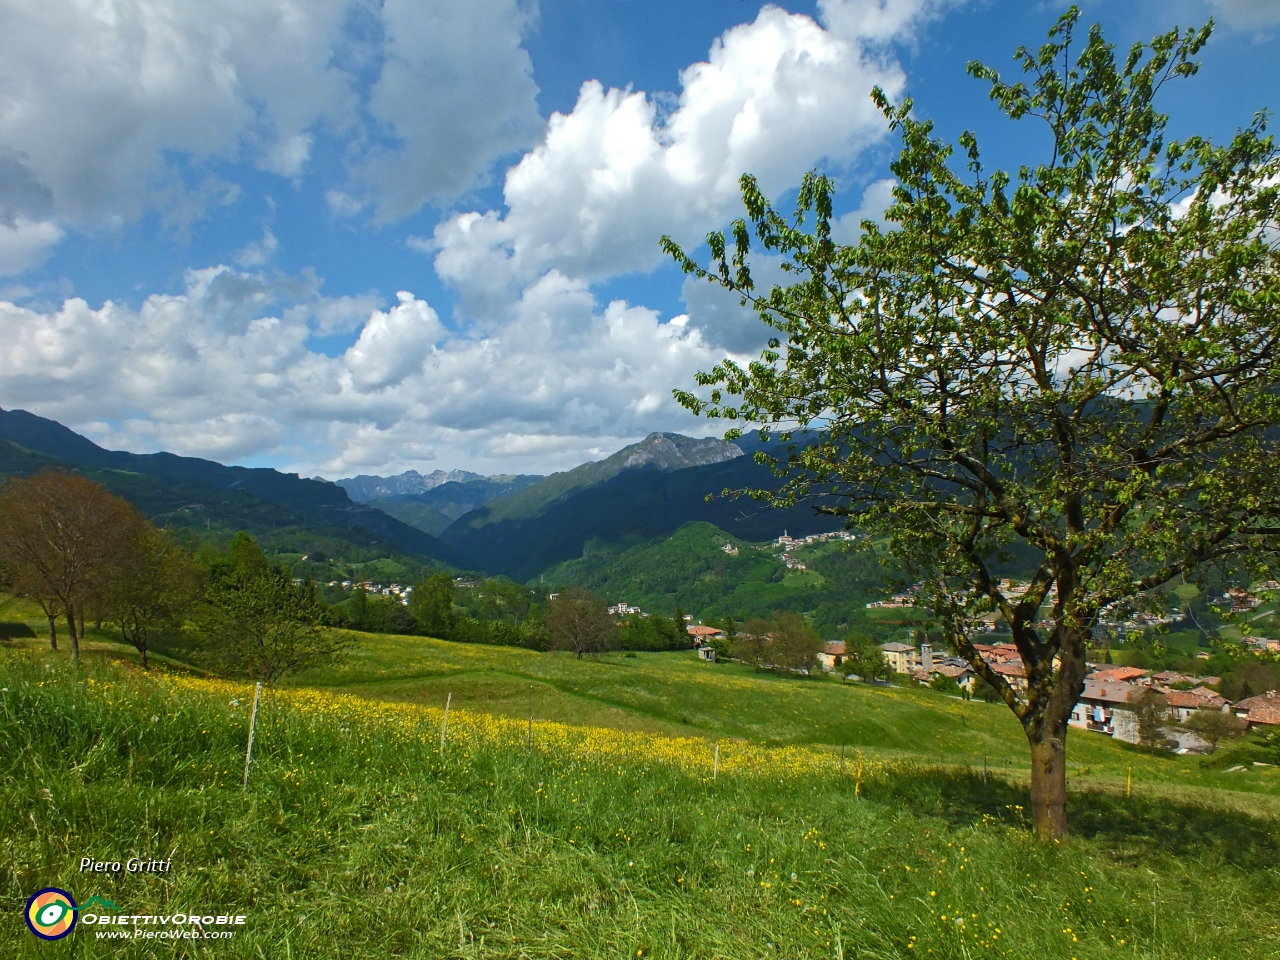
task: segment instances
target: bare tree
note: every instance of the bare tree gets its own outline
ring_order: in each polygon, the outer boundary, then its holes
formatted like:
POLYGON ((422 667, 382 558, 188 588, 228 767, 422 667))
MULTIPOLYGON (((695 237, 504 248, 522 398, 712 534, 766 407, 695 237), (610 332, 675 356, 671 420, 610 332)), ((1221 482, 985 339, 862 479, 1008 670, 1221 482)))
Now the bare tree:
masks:
POLYGON ((551 634, 553 648, 573 651, 580 660, 585 653, 597 654, 611 648, 617 628, 608 613, 604 599, 576 586, 563 589, 550 603, 544 623, 551 634))
POLYGON ((107 491, 104 487, 76 474, 47 469, 35 475, 10 481, 0 495, 0 546, 10 570, 15 592, 38 602, 48 618, 51 647, 56 650, 56 616, 66 614, 71 637, 73 657, 78 658, 84 620, 83 605, 101 594, 108 569, 124 554, 129 526, 138 515, 127 502, 107 491))

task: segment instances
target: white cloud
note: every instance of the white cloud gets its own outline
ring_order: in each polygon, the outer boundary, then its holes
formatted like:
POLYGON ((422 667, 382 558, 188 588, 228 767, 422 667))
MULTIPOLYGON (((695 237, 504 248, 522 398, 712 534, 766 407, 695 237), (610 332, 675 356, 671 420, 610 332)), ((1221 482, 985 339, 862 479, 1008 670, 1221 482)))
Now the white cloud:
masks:
POLYGON ((512 0, 470 0, 466 4, 424 3, 419 0, 386 0, 381 9, 386 32, 385 63, 369 98, 369 111, 388 128, 395 147, 371 149, 355 166, 355 175, 372 195, 380 220, 395 219, 418 210, 424 203, 453 198, 483 178, 496 156, 525 148, 539 137, 544 125, 537 108, 531 61, 521 44, 535 7, 512 0))
POLYGON ((869 220, 875 222, 883 229, 885 225, 884 215, 893 201, 893 190, 897 184, 893 178, 876 180, 864 190, 862 201, 859 208, 840 217, 832 226, 832 237, 837 243, 850 244, 856 243, 863 233, 862 222, 869 220))
POLYGON ((269 226, 264 226, 262 238, 248 244, 233 257, 236 263, 244 267, 253 267, 260 266, 269 261, 275 254, 279 246, 279 241, 269 226))
POLYGON ((47 220, 33 221, 19 215, 10 223, 0 222, 0 276, 16 274, 42 263, 52 249, 63 236, 63 230, 55 223, 47 220))
POLYGON ((1244 30, 1262 30, 1280 25, 1280 3, 1275 0, 1208 0, 1214 9, 1233 27, 1244 30))
POLYGON ((525 292, 508 321, 480 339, 449 333, 428 304, 403 291, 394 307, 366 312, 355 344, 336 358, 309 346, 329 311, 349 319, 355 302, 324 301, 313 277, 276 277, 216 267, 189 273, 182 294, 150 297, 136 310, 108 302, 95 311, 81 299, 68 299, 59 310, 43 312, 0 302, 0 407, 23 407, 83 430, 102 442, 137 450, 166 449, 224 459, 264 457, 307 474, 343 475, 351 470, 413 467, 447 449, 451 462, 497 471, 563 468, 660 427, 707 432, 674 404, 668 390, 721 357, 694 327, 661 321, 656 312, 619 301, 599 306, 585 284, 552 271, 525 292))
MULTIPOLYGON (((97 2, 8 3, 0 32, 0 227, 15 233, 14 216, 44 227, 45 246, 60 228, 99 229, 132 220, 154 208, 179 230, 203 214, 210 202, 234 202, 240 188, 209 173, 210 161, 245 162, 295 181, 306 174, 318 134, 346 139, 353 182, 330 190, 338 212, 354 212, 372 201, 384 218, 410 213, 426 201, 452 198, 479 181, 497 157, 528 145, 541 129, 528 56, 519 46, 530 15, 516 0, 479 0, 461 5, 443 0, 326 0, 262 2, 258 0, 101 0, 97 2)), ((24 235, 4 237, 5 249, 32 249, 30 227, 24 235)), ((9 256, 9 270, 21 269, 35 257, 9 256)))
POLYGON ((643 92, 603 88, 596 80, 584 83, 572 113, 552 116, 545 139, 507 173, 504 190, 507 211, 463 212, 438 225, 431 245, 438 274, 458 287, 466 313, 490 317, 549 268, 591 281, 656 266, 662 260, 657 239, 665 232, 686 243, 696 243, 705 231, 723 224, 738 208, 740 174, 754 172, 767 192, 776 194, 797 183, 803 172, 823 162, 844 163, 885 134, 885 122, 869 99, 870 88, 880 84, 892 98, 900 93, 905 78, 882 44, 905 34, 937 5, 911 0, 902 3, 828 2, 821 7, 830 28, 772 6, 763 8, 754 22, 730 29, 713 44, 708 59, 682 71, 679 100, 669 113, 643 92))

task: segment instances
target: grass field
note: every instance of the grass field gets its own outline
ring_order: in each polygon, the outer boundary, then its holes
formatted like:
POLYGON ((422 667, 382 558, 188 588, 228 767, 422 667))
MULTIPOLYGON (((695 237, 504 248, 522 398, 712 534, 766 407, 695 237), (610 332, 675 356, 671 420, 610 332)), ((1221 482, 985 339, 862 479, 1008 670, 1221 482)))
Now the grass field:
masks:
POLYGON ((346 666, 302 679, 356 696, 297 686, 270 694, 260 712, 251 788, 240 790, 250 690, 243 686, 128 668, 88 655, 78 668, 28 642, 0 647, 0 747, 1 941, 6 956, 463 957, 487 958, 1022 957, 1260 958, 1280 955, 1280 843, 1271 773, 1226 774, 1203 770, 1194 758, 1150 758, 1108 741, 1074 738, 1073 841, 1041 846, 1025 830, 1016 728, 994 706, 950 700, 930 691, 867 689, 765 676, 661 654, 593 661, 403 638, 371 638, 346 666), (27 895, 48 884, 109 899, 128 915, 206 910, 247 915, 230 941, 105 940, 87 923, 59 944, 43 944, 25 932, 20 914, 27 895), (76 870, 80 857, 119 858, 173 857, 171 875, 84 876, 76 870), (972 761, 986 746, 1008 748, 1016 765, 983 781, 972 761), (529 682, 538 717, 613 718, 615 730, 526 721, 529 682), (447 744, 440 749, 441 694, 454 693, 447 744), (1116 782, 1131 765, 1136 779, 1132 798, 1116 782), (833 745, 849 739, 844 763, 833 745))

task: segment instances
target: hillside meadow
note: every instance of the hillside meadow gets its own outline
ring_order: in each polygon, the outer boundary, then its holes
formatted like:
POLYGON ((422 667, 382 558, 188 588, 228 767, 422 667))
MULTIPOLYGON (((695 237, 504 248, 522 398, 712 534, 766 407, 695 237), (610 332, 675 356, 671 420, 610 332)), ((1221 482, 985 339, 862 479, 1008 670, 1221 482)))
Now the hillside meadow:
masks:
POLYGON ((1031 839, 1024 816, 1018 729, 999 707, 949 699, 931 691, 870 688, 761 675, 669 653, 591 660, 401 637, 366 637, 346 665, 304 677, 263 697, 249 790, 240 789, 251 687, 198 677, 175 664, 143 674, 117 646, 98 639, 78 667, 29 640, 0 644, 0 893, 5 903, 0 938, 13 956, 154 957, 156 943, 98 939, 87 924, 58 944, 39 944, 21 925, 25 898, 42 885, 64 886, 81 899, 99 894, 133 915, 206 908, 247 915, 230 941, 164 943, 173 956, 296 957, 1062 957, 1268 957, 1280 954, 1278 780, 1264 768, 1237 775, 1203 768, 1196 758, 1150 757, 1108 740, 1073 735, 1073 841, 1048 847, 1031 839), (172 874, 87 878, 76 871, 80 857, 171 856, 172 874), (443 698, 453 694, 445 746, 440 746, 443 698), (529 684, 537 719, 528 723, 529 684))

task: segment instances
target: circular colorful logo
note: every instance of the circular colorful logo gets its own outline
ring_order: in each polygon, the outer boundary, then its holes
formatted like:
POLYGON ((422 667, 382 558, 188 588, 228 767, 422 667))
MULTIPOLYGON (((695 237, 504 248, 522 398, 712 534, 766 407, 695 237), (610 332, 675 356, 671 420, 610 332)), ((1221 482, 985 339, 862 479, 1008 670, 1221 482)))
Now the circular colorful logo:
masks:
POLYGON ((35 936, 45 940, 58 940, 68 935, 75 926, 77 918, 77 907, 71 895, 63 890, 53 887, 41 889, 31 896, 26 907, 25 916, 28 927, 35 936))

